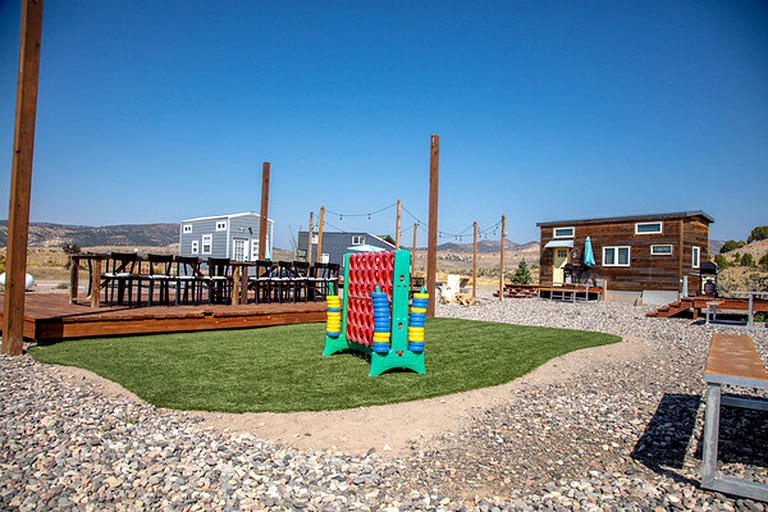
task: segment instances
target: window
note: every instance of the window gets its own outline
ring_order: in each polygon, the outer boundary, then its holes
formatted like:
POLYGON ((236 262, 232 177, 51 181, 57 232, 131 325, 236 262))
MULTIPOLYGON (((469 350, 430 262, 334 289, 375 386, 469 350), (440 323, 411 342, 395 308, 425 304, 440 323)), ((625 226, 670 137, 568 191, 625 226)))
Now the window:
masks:
POLYGON ((626 267, 630 266, 630 246, 616 246, 614 247, 603 247, 603 259, 602 266, 626 267))
POLYGON ((192 225, 190 224, 187 224, 183 225, 183 233, 192 233, 192 225))
POLYGON ((248 241, 249 240, 245 239, 236 238, 232 240, 232 252, 234 261, 242 262, 247 260, 247 255, 248 241))
POLYGON ((573 238, 575 230, 574 227, 561 227, 553 229, 553 238, 573 238))
POLYGON ((635 223, 635 234, 662 234, 662 222, 645 222, 643 223, 635 223))
POLYGON ((319 240, 319 235, 317 234, 313 234, 312 237, 312 244, 318 244, 319 240))
POLYGON ((257 239, 251 239, 251 261, 257 261, 259 256, 259 240, 257 239))
POLYGON ((321 256, 321 263, 329 263, 330 261, 330 257, 329 253, 322 253, 321 256))
POLYGON ((199 252, 199 241, 197 240, 193 240, 191 243, 191 254, 198 254, 199 252))
POLYGON ((696 246, 692 246, 692 267, 695 268, 700 268, 700 260, 701 252, 700 247, 696 246))
POLYGON ((208 234, 210 235, 203 235, 202 238, 202 254, 211 254, 212 252, 212 235, 208 234))
POLYGON ((365 244, 365 237, 362 235, 353 235, 351 244, 354 245, 361 245, 365 244))
POLYGON ((664 245, 651 245, 650 251, 652 256, 656 256, 673 255, 673 246, 670 244, 666 244, 664 245))
POLYGON ((215 226, 216 231, 226 231, 227 227, 227 221, 217 221, 216 224, 216 228, 215 226))

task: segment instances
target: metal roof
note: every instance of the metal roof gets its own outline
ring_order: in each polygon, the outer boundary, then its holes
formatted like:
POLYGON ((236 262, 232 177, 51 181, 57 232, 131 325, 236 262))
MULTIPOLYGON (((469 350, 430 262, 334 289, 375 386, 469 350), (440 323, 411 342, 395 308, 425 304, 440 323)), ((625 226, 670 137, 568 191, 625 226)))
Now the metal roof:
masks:
POLYGON ((715 218, 700 210, 695 211, 691 211, 667 213, 647 214, 613 217, 556 221, 538 222, 537 227, 550 227, 568 225, 621 222, 638 221, 647 221, 671 219, 676 219, 696 217, 701 217, 709 223, 713 223, 715 218))

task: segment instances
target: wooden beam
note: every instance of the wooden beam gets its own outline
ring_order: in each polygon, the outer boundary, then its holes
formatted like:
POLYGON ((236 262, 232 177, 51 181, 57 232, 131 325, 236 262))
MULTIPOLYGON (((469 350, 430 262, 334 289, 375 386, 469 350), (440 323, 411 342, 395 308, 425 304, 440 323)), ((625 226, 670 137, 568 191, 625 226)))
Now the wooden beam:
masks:
POLYGON ((684 220, 680 218, 679 225, 679 236, 678 259, 678 290, 681 294, 683 290, 683 279, 684 257, 684 220))
POLYGON ((500 303, 503 299, 504 283, 504 257, 505 235, 506 219, 505 215, 502 215, 501 220, 500 252, 500 265, 499 288, 499 299, 500 303))
POLYGON ((314 215, 312 211, 310 211, 309 218, 309 227, 307 251, 306 260, 311 263, 312 261, 312 249, 313 241, 312 243, 313 235, 313 222, 314 215))
POLYGON ((401 223, 401 210, 402 206, 401 199, 397 200, 396 224, 395 233, 396 231, 396 241, 395 246, 396 250, 400 249, 401 223))
POLYGON ((270 162, 264 162, 262 169, 262 183, 261 194, 260 217, 259 243, 258 260, 265 260, 266 246, 266 241, 268 226, 269 183, 270 183, 270 162))
POLYGON ((24 306, 31 188, 38 85, 43 6, 43 0, 22 0, 21 13, 21 22, 14 136, 9 206, 6 269, 5 306, 2 335, 2 354, 21 355, 23 348, 24 306))
POLYGON ((428 300, 427 317, 434 317, 435 313, 436 270, 437 248, 438 214, 438 193, 439 171, 439 135, 432 135, 430 143, 430 164, 429 187, 429 209, 428 232, 427 263, 427 292, 432 296, 432 300, 428 300))
POLYGON ((318 226, 318 242, 317 249, 316 262, 321 262, 322 256, 323 237, 324 223, 324 213, 325 209, 323 205, 320 208, 318 226))
POLYGON ((477 221, 474 221, 473 226, 473 273, 472 296, 473 300, 476 298, 477 278, 477 262, 478 240, 478 225, 477 221))

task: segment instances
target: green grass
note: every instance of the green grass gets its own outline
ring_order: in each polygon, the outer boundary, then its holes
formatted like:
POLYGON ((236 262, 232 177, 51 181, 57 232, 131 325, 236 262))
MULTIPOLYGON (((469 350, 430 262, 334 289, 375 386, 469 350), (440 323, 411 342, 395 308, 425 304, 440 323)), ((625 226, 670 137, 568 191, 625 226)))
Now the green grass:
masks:
POLYGON ((390 372, 378 377, 368 377, 368 361, 350 352, 323 358, 324 324, 293 325, 254 329, 74 340, 31 348, 31 355, 41 362, 83 367, 119 384, 156 406, 178 409, 238 412, 282 412, 342 409, 415 400, 501 384, 522 376, 551 359, 574 350, 617 342, 619 337, 607 334, 451 319, 429 319, 427 323, 426 375, 407 372, 390 372))

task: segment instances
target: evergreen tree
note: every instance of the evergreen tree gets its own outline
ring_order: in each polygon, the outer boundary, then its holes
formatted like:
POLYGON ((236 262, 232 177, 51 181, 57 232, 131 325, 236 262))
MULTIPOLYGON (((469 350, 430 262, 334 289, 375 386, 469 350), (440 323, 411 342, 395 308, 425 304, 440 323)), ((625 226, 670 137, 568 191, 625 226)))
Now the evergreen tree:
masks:
POLYGON ((511 279, 512 283, 519 284, 530 284, 532 280, 531 273, 525 260, 522 260, 519 264, 515 273, 511 279))

